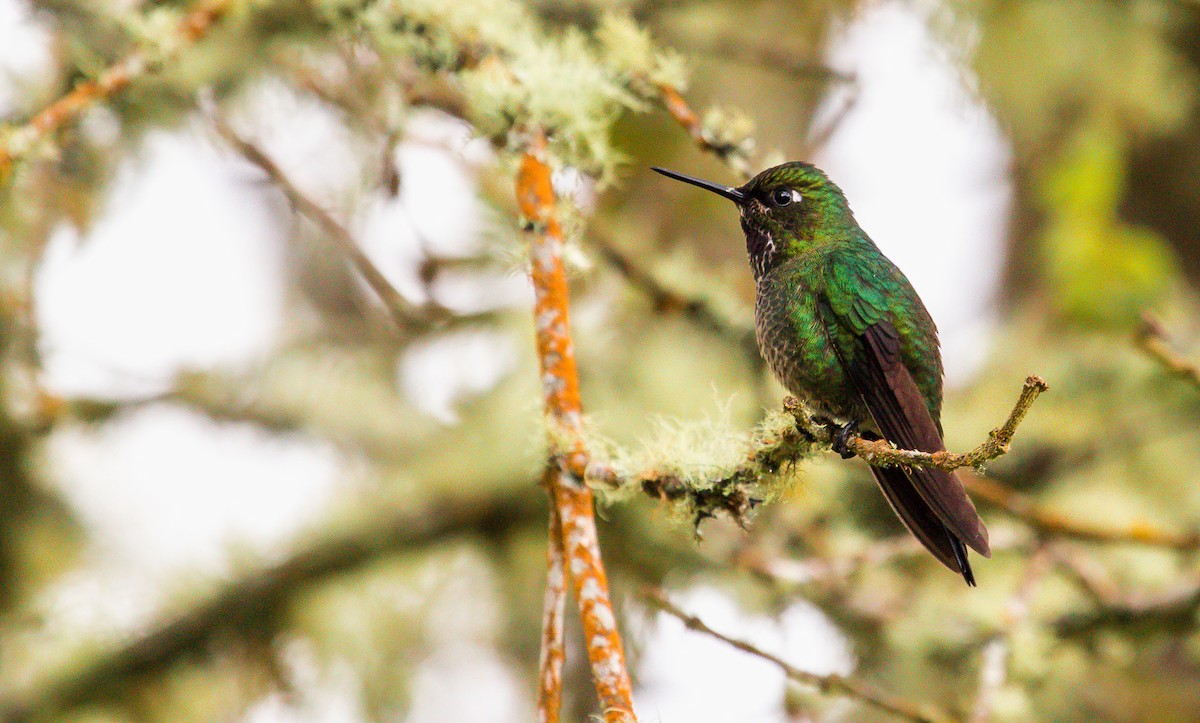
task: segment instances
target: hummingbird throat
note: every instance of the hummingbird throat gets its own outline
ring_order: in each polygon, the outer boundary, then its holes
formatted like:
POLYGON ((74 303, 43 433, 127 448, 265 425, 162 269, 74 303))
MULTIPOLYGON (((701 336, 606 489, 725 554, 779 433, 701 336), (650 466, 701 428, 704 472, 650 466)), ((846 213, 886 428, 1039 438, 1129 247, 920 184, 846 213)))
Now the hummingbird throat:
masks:
POLYGON ((773 236, 769 231, 748 222, 743 213, 742 218, 742 226, 745 234, 747 252, 749 260, 755 279, 759 279, 775 266, 777 248, 773 236))

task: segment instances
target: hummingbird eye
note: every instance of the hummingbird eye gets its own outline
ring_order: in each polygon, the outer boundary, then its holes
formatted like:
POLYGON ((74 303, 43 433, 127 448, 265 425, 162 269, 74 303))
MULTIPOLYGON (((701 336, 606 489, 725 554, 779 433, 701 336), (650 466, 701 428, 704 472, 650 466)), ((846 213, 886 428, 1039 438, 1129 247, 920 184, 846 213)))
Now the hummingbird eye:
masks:
POLYGON ((793 189, 787 188, 778 188, 772 194, 772 200, 777 207, 783 207, 800 200, 800 194, 793 189))

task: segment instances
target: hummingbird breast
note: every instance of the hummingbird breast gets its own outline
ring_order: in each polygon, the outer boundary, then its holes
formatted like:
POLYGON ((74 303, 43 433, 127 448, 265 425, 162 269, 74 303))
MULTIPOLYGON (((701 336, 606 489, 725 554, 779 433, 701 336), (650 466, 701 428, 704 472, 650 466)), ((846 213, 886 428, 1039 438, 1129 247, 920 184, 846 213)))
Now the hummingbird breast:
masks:
POLYGON ((791 393, 799 397, 815 412, 842 422, 852 421, 867 422, 870 417, 833 345, 831 333, 816 292, 785 264, 760 277, 757 281, 755 311, 757 341, 762 355, 781 384, 791 393))

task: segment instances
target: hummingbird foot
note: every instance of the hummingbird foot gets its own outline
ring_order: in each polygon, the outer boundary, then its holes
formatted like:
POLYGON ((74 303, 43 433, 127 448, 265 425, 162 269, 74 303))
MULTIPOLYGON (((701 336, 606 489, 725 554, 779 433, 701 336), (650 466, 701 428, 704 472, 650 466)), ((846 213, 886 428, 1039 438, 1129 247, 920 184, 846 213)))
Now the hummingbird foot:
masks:
POLYGON ((849 439, 857 434, 859 426, 857 420, 851 420, 850 422, 836 427, 836 431, 833 435, 831 448, 844 459, 848 459, 854 457, 855 453, 848 448, 848 443, 849 439))

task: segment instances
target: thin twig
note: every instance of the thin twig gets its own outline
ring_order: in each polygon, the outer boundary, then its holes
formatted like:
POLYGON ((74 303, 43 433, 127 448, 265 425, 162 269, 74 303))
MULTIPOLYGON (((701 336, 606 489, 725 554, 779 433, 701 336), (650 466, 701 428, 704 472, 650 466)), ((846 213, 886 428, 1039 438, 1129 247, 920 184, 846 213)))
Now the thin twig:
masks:
POLYGON ((656 87, 659 92, 658 100, 673 119, 686 130, 701 149, 712 153, 743 179, 748 179, 751 174, 746 145, 721 141, 711 128, 707 128, 679 91, 670 85, 660 84, 656 87))
POLYGON ((582 440, 582 410, 573 341, 570 334, 568 285, 562 259, 563 231, 555 215, 555 201, 550 168, 543 159, 546 149, 545 135, 534 129, 522 158, 516 181, 516 196, 530 242, 530 273, 535 292, 534 316, 537 348, 554 468, 548 477, 560 520, 564 552, 579 608, 597 692, 607 723, 622 723, 635 720, 632 703, 632 688, 608 590, 607 579, 598 544, 591 491, 583 482, 589 459, 582 440))
POLYGON ((802 158, 809 158, 825 146, 858 103, 860 93, 857 85, 853 85, 846 88, 844 99, 836 111, 824 122, 818 127, 811 127, 800 152, 802 158))
POLYGON ((1055 544, 1050 549, 1055 562, 1061 572, 1078 585, 1097 606, 1110 605, 1118 599, 1118 591, 1104 568, 1093 558, 1079 554, 1065 545, 1055 544))
POLYGON ((886 440, 866 440, 860 437, 854 437, 847 441, 847 448, 872 466, 934 467, 950 471, 965 467, 977 467, 1008 452, 1010 444, 1018 426, 1037 397, 1049 388, 1046 382, 1039 376, 1029 376, 1018 400, 1004 425, 990 432, 987 440, 971 451, 964 453, 953 453, 948 451, 926 452, 898 449, 886 440))
POLYGON ((962 478, 965 485, 977 499, 992 503, 1042 533, 1085 541, 1103 543, 1133 543, 1177 549, 1186 551, 1200 549, 1200 533, 1177 534, 1158 529, 1147 523, 1139 523, 1125 527, 1110 527, 1085 522, 1040 508, 1031 498, 1014 491, 998 481, 965 473, 962 478))
POLYGON ((1017 589, 1005 604, 1001 628, 984 646, 982 654, 983 658, 980 674, 980 684, 970 719, 971 723, 986 723, 992 718, 997 696, 1008 679, 1008 670, 1012 654, 1013 638, 1017 631, 1030 617, 1032 598, 1040 583, 1051 568, 1051 556, 1047 544, 1041 544, 1029 560, 1022 579, 1017 589))
POLYGON ((905 720, 927 723, 953 720, 950 715, 928 704, 917 704, 894 695, 882 692, 860 680, 835 674, 823 675, 802 670, 793 666, 777 656, 762 650, 748 642, 727 636, 714 630, 697 617, 688 614, 670 602, 661 590, 649 589, 644 592, 644 598, 655 608, 680 620, 688 629, 711 636, 737 649, 767 661, 780 668, 788 679, 804 685, 814 686, 823 693, 844 696, 874 707, 905 720))
POLYGON ((701 328, 736 340, 747 356, 757 367, 764 363, 759 351, 753 326, 747 323, 742 323, 721 312, 705 299, 683 293, 673 288, 650 270, 640 265, 629 255, 619 248, 604 233, 592 233, 590 237, 591 243, 600 253, 601 257, 632 285, 644 292, 650 299, 656 310, 666 313, 679 313, 701 328))
POLYGON ((1200 582, 1192 580, 1175 589, 1152 597, 1128 598, 1098 606, 1094 611, 1083 613, 1072 613, 1062 616, 1051 626, 1060 637, 1088 640, 1100 629, 1122 629, 1132 632, 1152 631, 1165 632, 1172 630, 1191 630, 1195 628, 1197 614, 1200 610, 1200 582))
POLYGON ((1200 365, 1186 359, 1171 348, 1170 337, 1160 321, 1151 314, 1147 313, 1142 316, 1142 320, 1135 337, 1136 345, 1144 352, 1159 363, 1168 373, 1181 378, 1200 390, 1200 365))
MULTIPOLYGON (((164 66, 163 59, 153 62, 150 53, 145 50, 138 50, 107 68, 93 81, 83 82, 44 108, 21 126, 4 130, 0 135, 0 183, 7 179, 15 163, 29 154, 41 140, 77 118, 95 103, 113 96, 124 89, 135 79, 164 66)), ((177 52, 185 45, 193 43, 202 37, 229 9, 230 0, 205 0, 181 20, 175 31, 179 41, 170 51, 177 52)))
POLYGON ((449 316, 449 312, 432 301, 420 310, 408 302, 393 286, 363 251, 349 231, 322 207, 306 195, 292 182, 279 165, 256 145, 240 137, 223 119, 214 113, 209 115, 218 134, 245 158, 263 171, 296 210, 319 226, 342 254, 362 276, 384 305, 395 324, 402 330, 431 326, 435 320, 449 316))
MULTIPOLYGON (((906 535, 876 541, 855 553, 845 555, 817 554, 807 557, 773 557, 754 547, 748 547, 738 552, 733 563, 767 583, 789 589, 810 585, 837 586, 845 587, 864 570, 911 558, 925 559, 928 553, 913 536, 906 535)), ((991 541, 991 552, 1025 552, 1031 547, 1028 536, 1006 536, 991 541)))

